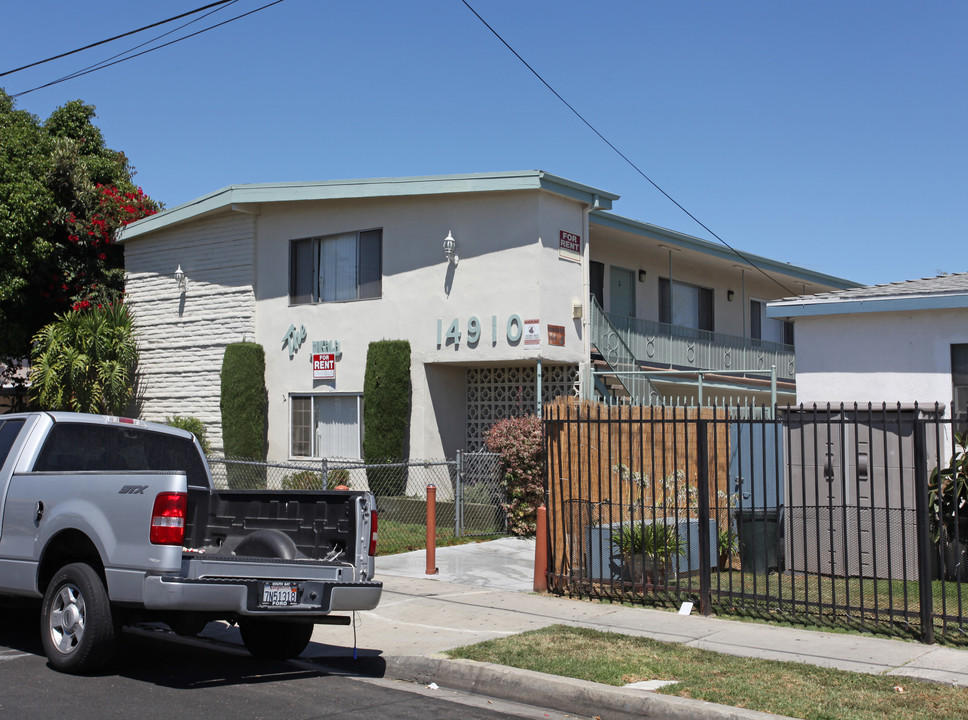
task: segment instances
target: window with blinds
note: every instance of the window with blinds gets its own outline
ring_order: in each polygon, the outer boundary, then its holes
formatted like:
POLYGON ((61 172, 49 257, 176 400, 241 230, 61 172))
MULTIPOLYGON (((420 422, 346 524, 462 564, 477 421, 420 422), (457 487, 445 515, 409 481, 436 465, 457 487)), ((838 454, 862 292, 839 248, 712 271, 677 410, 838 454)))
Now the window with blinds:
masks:
POLYGON ((352 394, 325 394, 321 395, 294 395, 290 397, 290 450, 293 457, 361 459, 362 421, 362 395, 352 394))
POLYGON ((333 302, 382 297, 382 230, 376 229, 328 236, 292 240, 290 244, 290 304, 305 304, 319 302, 333 302))

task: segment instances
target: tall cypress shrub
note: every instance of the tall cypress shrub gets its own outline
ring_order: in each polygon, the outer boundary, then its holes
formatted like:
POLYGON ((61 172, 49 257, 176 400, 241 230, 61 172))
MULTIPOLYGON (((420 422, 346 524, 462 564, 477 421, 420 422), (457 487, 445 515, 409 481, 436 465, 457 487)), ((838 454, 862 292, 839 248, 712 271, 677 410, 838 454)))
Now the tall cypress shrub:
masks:
MULTIPOLYGON (((265 352, 260 344, 249 342, 241 342, 228 345, 225 350, 221 372, 221 389, 220 404, 225 458, 265 462, 267 449, 267 391, 265 381, 265 352)), ((265 468, 227 464, 228 485, 233 489, 254 488, 266 488, 265 468)))
MULTIPOLYGON (((411 392, 410 366, 411 350, 409 342, 404 340, 382 340, 369 343, 364 382, 364 425, 363 454, 367 465, 405 460, 409 423, 411 392)), ((404 468, 386 468, 369 467, 367 473, 371 490, 378 495, 404 495, 406 488, 406 473, 404 468)))

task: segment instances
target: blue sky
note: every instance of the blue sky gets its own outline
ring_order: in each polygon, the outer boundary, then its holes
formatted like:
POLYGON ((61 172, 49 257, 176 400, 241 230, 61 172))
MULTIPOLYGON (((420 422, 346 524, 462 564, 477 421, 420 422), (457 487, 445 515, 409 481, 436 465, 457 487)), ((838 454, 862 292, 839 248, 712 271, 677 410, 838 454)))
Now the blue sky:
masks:
MULTIPOLYGON (((470 4, 579 112, 655 182, 733 247, 869 284, 968 270, 968 5, 959 1, 612 0, 469 0, 470 4)), ((108 146, 127 152, 145 192, 171 207, 230 184, 540 169, 621 195, 615 213, 712 240, 708 233, 671 203, 588 129, 507 50, 460 0, 287 0, 266 10, 132 61, 19 97, 16 105, 45 119, 55 107, 77 97, 95 106, 108 146)), ((118 4, 36 0, 4 6, 0 72, 200 7, 205 0, 118 4)), ((113 55, 164 31, 169 26, 0 79, 10 94, 40 85, 113 55)), ((257 8, 270 0, 240 0, 192 29, 257 8)))

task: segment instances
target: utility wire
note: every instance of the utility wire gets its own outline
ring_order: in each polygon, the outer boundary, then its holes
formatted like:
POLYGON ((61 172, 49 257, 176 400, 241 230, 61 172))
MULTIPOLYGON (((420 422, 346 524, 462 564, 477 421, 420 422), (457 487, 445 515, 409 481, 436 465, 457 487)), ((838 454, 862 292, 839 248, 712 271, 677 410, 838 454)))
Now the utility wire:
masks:
MULTIPOLYGON (((260 7, 184 36, 175 39, 168 42, 116 60, 67 76, 9 96, 13 98, 17 98, 40 89, 46 88, 74 78, 89 74, 94 72, 149 53, 188 39, 261 11, 285 1, 283 0, 276 0, 260 7)), ((233 0, 224 0, 225 3, 233 0)))
POLYGON ((792 296, 798 294, 762 268, 741 252, 734 248, 697 218, 647 175, 629 158, 611 142, 543 78, 470 4, 465 0, 461 1, 478 19, 530 72, 583 123, 609 147, 643 178, 684 213, 732 252, 767 278, 781 287, 792 296))
MULTIPOLYGON (((135 46, 105 59, 62 77, 50 84, 60 83, 83 75, 98 69, 109 66, 110 61, 120 58, 139 49, 175 33, 216 13, 238 2, 240 0, 225 0, 225 3, 219 3, 219 7, 212 9, 202 16, 191 20, 173 29, 149 39, 135 46)), ((32 92, 32 90, 21 92, 20 95, 32 92)))
POLYGON ((205 6, 189 11, 168 19, 100 41, 42 60, 17 68, 0 73, 0 77, 8 75, 68 56, 147 30, 217 6, 232 2, 235 0, 220 0, 205 6))

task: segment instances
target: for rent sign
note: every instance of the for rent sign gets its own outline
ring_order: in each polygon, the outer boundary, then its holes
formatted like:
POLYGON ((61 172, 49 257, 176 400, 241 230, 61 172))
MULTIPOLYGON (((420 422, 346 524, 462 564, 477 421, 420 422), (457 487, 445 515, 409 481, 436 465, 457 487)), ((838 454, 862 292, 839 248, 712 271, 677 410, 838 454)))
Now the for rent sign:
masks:
POLYGON ((559 230, 559 257, 571 260, 580 260, 581 254, 581 236, 564 230, 559 230))
POLYGON ((331 380, 335 379, 335 362, 336 360, 335 353, 316 353, 312 354, 313 380, 331 380))

